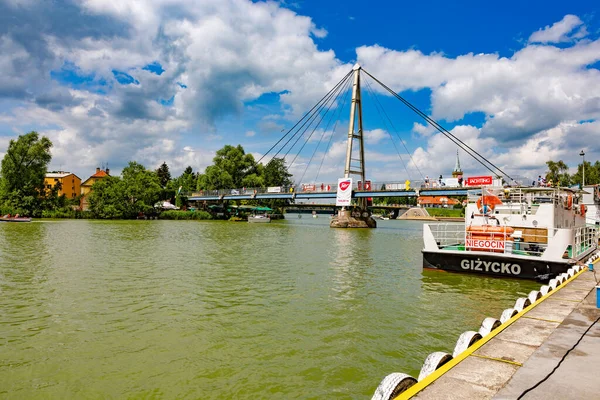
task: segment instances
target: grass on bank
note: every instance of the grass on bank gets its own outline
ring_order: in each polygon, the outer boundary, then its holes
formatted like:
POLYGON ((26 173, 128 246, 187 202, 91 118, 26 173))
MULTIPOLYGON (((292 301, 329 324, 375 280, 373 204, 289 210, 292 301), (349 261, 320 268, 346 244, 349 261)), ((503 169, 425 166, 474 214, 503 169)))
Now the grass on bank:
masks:
POLYGON ((426 209, 429 214, 430 215, 434 217, 452 217, 459 218, 464 217, 464 209, 460 208, 461 209, 445 208, 426 208, 426 209))
POLYGON ((193 211, 171 210, 160 212, 159 219, 172 220, 208 220, 212 219, 211 214, 205 211, 199 210, 193 211))

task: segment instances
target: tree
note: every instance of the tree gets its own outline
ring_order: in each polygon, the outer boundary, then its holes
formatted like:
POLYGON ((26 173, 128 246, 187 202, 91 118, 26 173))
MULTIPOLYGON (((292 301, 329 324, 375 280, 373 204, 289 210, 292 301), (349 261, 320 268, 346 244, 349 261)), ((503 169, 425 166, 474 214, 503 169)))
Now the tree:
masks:
POLYGON ((292 174, 288 170, 284 158, 273 158, 266 166, 263 173, 265 186, 292 186, 292 179, 291 181, 292 174))
POLYGON ((123 181, 118 177, 108 176, 96 182, 92 187, 92 190, 88 197, 89 206, 92 213, 96 218, 107 219, 125 218, 127 213, 126 208, 127 199, 124 190, 123 181))
POLYGON ((168 187, 172 195, 175 195, 176 199, 176 205, 180 207, 187 203, 187 198, 185 195, 195 190, 197 182, 197 175, 193 171, 192 167, 188 166, 179 177, 176 178, 171 181, 168 187))
POLYGON ((95 183, 89 196, 90 209, 94 216, 98 218, 134 218, 140 213, 148 214, 154 211, 153 205, 160 199, 161 189, 158 176, 154 171, 148 170, 142 165, 136 162, 131 162, 123 169, 122 178, 109 176, 95 183))
POLYGON ((240 188, 244 186, 244 178, 249 175, 256 172, 254 170, 255 162, 254 157, 250 154, 246 154, 241 145, 235 146, 227 145, 216 152, 216 156, 212 159, 214 164, 206 168, 205 173, 200 175, 198 179, 198 189, 202 190, 225 189, 240 188))
POLYGON ((40 201, 46 194, 44 186, 44 178, 47 171, 47 167, 52 158, 50 150, 53 143, 45 136, 40 138, 37 132, 33 131, 20 136, 15 140, 11 140, 1 164, 1 189, 0 196, 4 202, 24 213, 35 216, 41 214, 40 201))
POLYGON ((570 186, 570 177, 568 173, 568 166, 561 160, 555 162, 550 160, 546 162, 548 167, 548 171, 546 177, 547 182, 552 182, 553 186, 570 186))
MULTIPOLYGON (((585 161, 585 185, 591 185, 600 183, 600 162, 596 160, 596 163, 592 165, 590 161, 585 161)), ((583 178, 583 164, 579 164, 576 172, 571 178, 572 183, 581 185, 583 178)))
POLYGON ((156 170, 156 173, 159 179, 159 182, 162 188, 166 188, 171 179, 171 176, 168 165, 164 161, 161 166, 156 170))
POLYGON ((132 160, 123 170, 122 175, 123 179, 124 191, 126 195, 128 207, 128 216, 133 217, 140 213, 147 213, 152 211, 155 203, 159 200, 160 196, 161 188, 157 174, 151 170, 147 170, 144 166, 132 160))

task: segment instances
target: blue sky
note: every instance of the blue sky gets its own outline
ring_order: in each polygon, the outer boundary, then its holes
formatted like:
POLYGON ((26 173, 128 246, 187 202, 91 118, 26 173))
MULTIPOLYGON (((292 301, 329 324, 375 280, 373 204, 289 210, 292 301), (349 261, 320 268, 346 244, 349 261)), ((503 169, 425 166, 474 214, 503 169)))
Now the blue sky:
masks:
MULTIPOLYGON (((600 23, 593 2, 459 2, 411 2, 381 1, 373 5, 353 0, 341 2, 304 1, 256 2, 245 0, 151 0, 110 3, 101 0, 67 1, 0 0, 0 157, 11 139, 34 128, 54 141, 52 169, 70 170, 84 178, 105 163, 116 173, 132 159, 154 169, 165 160, 176 175, 188 165, 201 172, 210 163, 215 151, 226 144, 241 144, 258 158, 357 62, 511 175, 535 176, 544 171, 545 161, 562 159, 575 168, 582 147, 591 159, 600 159, 598 140, 600 108, 600 23)), ((451 173, 457 146, 427 127, 413 113, 379 90, 377 95, 397 131, 384 124, 363 87, 368 175, 375 181, 397 181, 451 173)), ((340 176, 349 111, 343 111, 335 133, 324 132, 324 144, 332 133, 331 146, 315 148, 318 140, 310 140, 291 167, 297 181, 333 181, 340 176)), ((461 151, 461 161, 467 176, 487 172, 461 151)))

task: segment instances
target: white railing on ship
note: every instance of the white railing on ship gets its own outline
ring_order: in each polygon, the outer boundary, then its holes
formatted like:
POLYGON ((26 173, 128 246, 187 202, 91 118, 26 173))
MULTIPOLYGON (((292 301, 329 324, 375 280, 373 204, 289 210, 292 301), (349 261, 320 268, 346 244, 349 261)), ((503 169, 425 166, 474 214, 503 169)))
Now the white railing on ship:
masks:
POLYGON ((460 245, 465 243, 465 231, 464 224, 451 224, 446 223, 442 224, 429 224, 429 227, 434 237, 439 248, 442 248, 451 245, 460 245))
POLYGON ((598 241, 598 230, 596 226, 588 226, 590 225, 581 227, 575 229, 575 237, 574 246, 571 250, 571 254, 569 254, 570 257, 577 258, 582 254, 588 251, 592 248, 597 247, 598 241))
MULTIPOLYGON (((466 247, 466 235, 464 225, 460 224, 429 224, 429 227, 439 248, 443 248, 468 251, 472 251, 472 248, 466 247)), ((518 240, 501 240, 502 234, 499 232, 493 240, 504 242, 504 251, 513 254, 534 256, 539 257, 543 254, 547 247, 548 236, 544 235, 537 235, 533 233, 529 233, 525 235, 529 240, 528 241, 518 240)))

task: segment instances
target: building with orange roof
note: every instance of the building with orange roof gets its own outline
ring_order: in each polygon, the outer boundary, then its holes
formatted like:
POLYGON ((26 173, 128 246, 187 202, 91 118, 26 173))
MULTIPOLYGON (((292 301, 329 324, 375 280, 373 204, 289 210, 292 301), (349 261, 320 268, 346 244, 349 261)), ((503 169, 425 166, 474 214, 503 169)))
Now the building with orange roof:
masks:
POLYGON ((446 196, 419 196, 417 200, 417 204, 422 207, 440 208, 451 207, 457 204, 460 204, 460 201, 446 196))
POLYGON ((103 170, 100 168, 96 168, 96 172, 87 179, 81 184, 81 195, 80 208, 84 211, 89 209, 88 195, 92 191, 92 187, 97 181, 101 180, 109 175, 110 169, 103 170))

